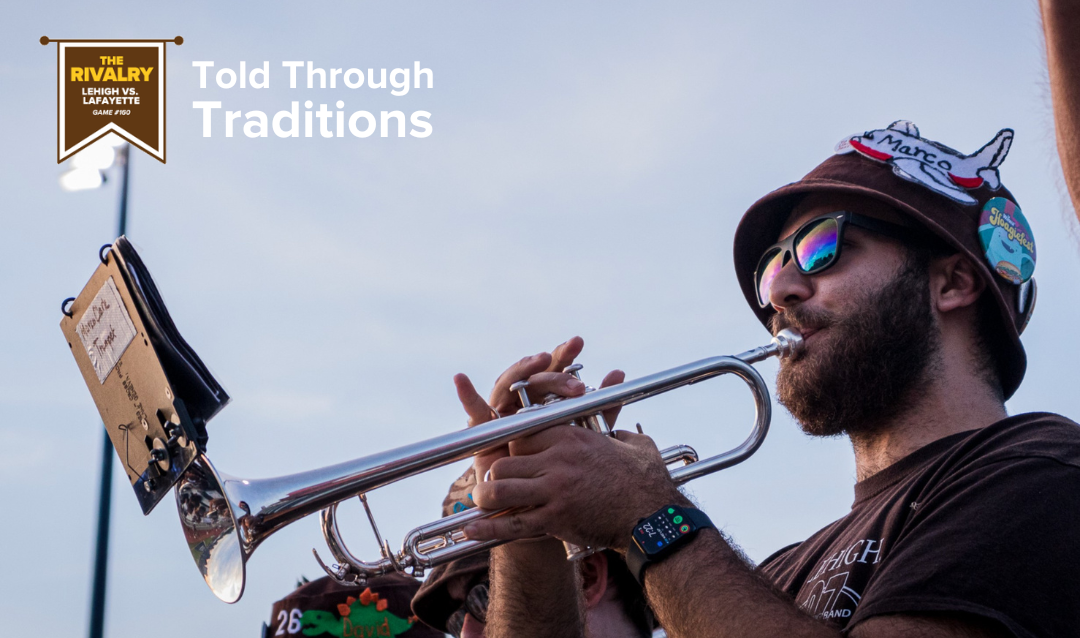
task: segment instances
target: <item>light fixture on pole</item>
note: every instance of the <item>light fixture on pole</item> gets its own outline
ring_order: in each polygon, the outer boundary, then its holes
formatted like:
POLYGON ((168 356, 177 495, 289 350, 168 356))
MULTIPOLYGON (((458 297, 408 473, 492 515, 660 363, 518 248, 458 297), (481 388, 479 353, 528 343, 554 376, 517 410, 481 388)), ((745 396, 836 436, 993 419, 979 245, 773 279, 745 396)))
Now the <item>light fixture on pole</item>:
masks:
MULTIPOLYGON (((129 145, 114 133, 110 133, 77 153, 71 160, 71 169, 60 176, 60 186, 70 192, 100 187, 106 180, 105 171, 115 163, 121 165, 121 177, 118 228, 118 235, 124 235, 126 230, 129 165, 129 145)), ((112 446, 106 431, 104 438, 97 532, 94 561, 89 638, 102 638, 104 618, 111 500, 111 482, 113 455, 112 446)))
POLYGON ((120 153, 126 154, 126 142, 111 132, 110 134, 88 146, 74 156, 71 160, 71 169, 60 176, 61 187, 65 190, 70 191, 93 189, 102 185, 106 181, 103 171, 112 166, 118 155, 117 147, 123 147, 120 153))

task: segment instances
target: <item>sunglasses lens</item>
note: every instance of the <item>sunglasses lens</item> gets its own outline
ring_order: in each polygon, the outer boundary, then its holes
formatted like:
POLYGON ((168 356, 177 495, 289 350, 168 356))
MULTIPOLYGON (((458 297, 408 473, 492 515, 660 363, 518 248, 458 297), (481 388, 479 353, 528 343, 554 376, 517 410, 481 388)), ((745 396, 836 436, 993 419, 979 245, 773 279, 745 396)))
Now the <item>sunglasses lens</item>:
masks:
POLYGON ((783 266, 783 258, 784 252, 779 248, 774 248, 773 250, 765 254, 759 263, 757 274, 757 291, 759 303, 765 307, 769 302, 769 294, 773 281, 783 266))
POLYGON ((801 271, 808 273, 819 270, 831 264, 837 255, 838 221, 830 218, 821 220, 802 229, 794 242, 794 250, 796 261, 801 271))
POLYGON ((486 617, 489 601, 489 592, 487 583, 481 582, 470 588, 461 607, 446 620, 446 631, 456 638, 460 638, 466 619, 466 615, 471 615, 475 621, 486 623, 486 617))
POLYGON ((467 613, 465 609, 460 609, 449 617, 446 623, 446 629, 448 633, 456 638, 460 638, 464 623, 465 617, 467 613))
POLYGON ((486 584, 481 583, 471 589, 467 596, 465 607, 474 618, 482 623, 486 623, 486 617, 489 601, 489 590, 486 584))

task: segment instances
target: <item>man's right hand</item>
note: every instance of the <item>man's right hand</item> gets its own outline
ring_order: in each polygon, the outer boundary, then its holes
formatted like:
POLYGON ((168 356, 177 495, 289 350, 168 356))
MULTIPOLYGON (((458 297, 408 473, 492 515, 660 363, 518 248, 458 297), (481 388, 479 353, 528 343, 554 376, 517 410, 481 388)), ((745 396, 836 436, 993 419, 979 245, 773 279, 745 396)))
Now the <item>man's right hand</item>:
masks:
MULTIPOLYGON (((493 548, 491 555, 491 598, 486 635, 496 638, 527 638, 547 636, 566 636, 570 638, 585 635, 584 616, 575 564, 565 560, 563 544, 552 537, 533 543, 515 543, 493 548)), ((550 392, 566 398, 584 395, 585 385, 571 375, 561 372, 582 352, 583 339, 574 337, 547 353, 541 353, 522 359, 502 373, 491 391, 489 401, 485 402, 466 375, 458 374, 454 379, 458 394, 468 416, 470 427, 492 420, 497 415, 508 416, 520 410, 519 396, 509 388, 517 381, 528 380, 530 401, 541 402, 550 392)), ((474 457, 477 480, 481 482, 494 461, 509 454, 509 445, 474 457)), ((604 385, 621 382, 624 375, 618 370, 605 377, 604 385)), ((611 424, 617 414, 616 410, 605 414, 611 424)))
MULTIPOLYGON (((678 492, 650 437, 620 431, 615 439, 577 427, 555 426, 473 458, 479 483, 472 493, 477 504, 488 509, 514 508, 516 513, 470 525, 466 532, 470 537, 516 539, 551 535, 573 543, 617 549, 624 547, 634 522, 667 503, 683 502, 684 497, 678 492), (624 485, 636 481, 641 485, 633 494, 641 499, 619 498, 621 487, 613 487, 612 481, 624 485), (566 512, 591 512, 587 521, 557 513, 566 512), (509 479, 485 482, 490 469, 494 479, 509 479), (547 467, 538 470, 537 463, 547 467)), ((521 360, 501 374, 491 394, 490 404, 482 399, 465 375, 455 376, 459 396, 474 426, 493 419, 492 405, 504 416, 519 411, 519 397, 510 389, 516 382, 528 380, 529 402, 538 403, 553 394, 562 398, 581 396, 586 386, 573 376, 561 371, 581 353, 583 341, 576 337, 555 348, 551 354, 541 353, 521 360)), ((601 388, 622 382, 625 375, 617 369, 605 376, 601 388)), ((603 412, 608 425, 615 424, 618 408, 603 412)))
MULTIPOLYGON (((532 402, 539 403, 550 393, 566 398, 580 396, 585 393, 585 385, 570 374, 561 371, 571 365, 584 348, 583 338, 575 336, 553 349, 551 353, 542 352, 522 359, 503 372, 495 383, 487 402, 479 395, 471 381, 464 373, 455 375, 454 380, 459 398, 469 418, 470 427, 492 420, 496 416, 492 409, 502 416, 514 415, 521 407, 517 393, 510 390, 512 384, 526 379, 529 383, 528 394, 532 402)), ((473 458, 478 480, 482 480, 487 471, 496 459, 509 455, 508 447, 504 446, 473 458)), ((618 369, 607 374, 600 387, 605 387, 622 382, 626 375, 618 369)), ((609 425, 613 426, 619 411, 619 407, 603 413, 609 425)))

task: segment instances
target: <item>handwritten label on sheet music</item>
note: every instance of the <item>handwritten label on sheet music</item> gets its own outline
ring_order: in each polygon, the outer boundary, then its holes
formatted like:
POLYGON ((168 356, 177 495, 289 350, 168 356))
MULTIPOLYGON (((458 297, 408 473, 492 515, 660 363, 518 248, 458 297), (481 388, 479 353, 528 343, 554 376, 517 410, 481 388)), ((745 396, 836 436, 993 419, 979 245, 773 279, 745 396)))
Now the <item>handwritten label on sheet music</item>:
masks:
POLYGON ((97 293, 90 306, 78 323, 76 329, 97 375, 99 383, 103 383, 135 336, 136 331, 111 276, 97 293))

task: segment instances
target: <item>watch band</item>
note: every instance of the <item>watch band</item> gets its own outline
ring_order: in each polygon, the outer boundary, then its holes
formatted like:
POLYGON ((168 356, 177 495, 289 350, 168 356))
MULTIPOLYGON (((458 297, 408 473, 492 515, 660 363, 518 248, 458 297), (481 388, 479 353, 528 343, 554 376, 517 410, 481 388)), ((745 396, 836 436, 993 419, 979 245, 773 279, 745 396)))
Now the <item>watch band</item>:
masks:
POLYGON ((626 556, 626 563, 628 568, 638 582, 644 587, 644 571, 649 565, 660 561, 672 554, 691 539, 703 528, 716 528, 707 515, 696 508, 668 505, 653 514, 638 521, 633 532, 626 556))

